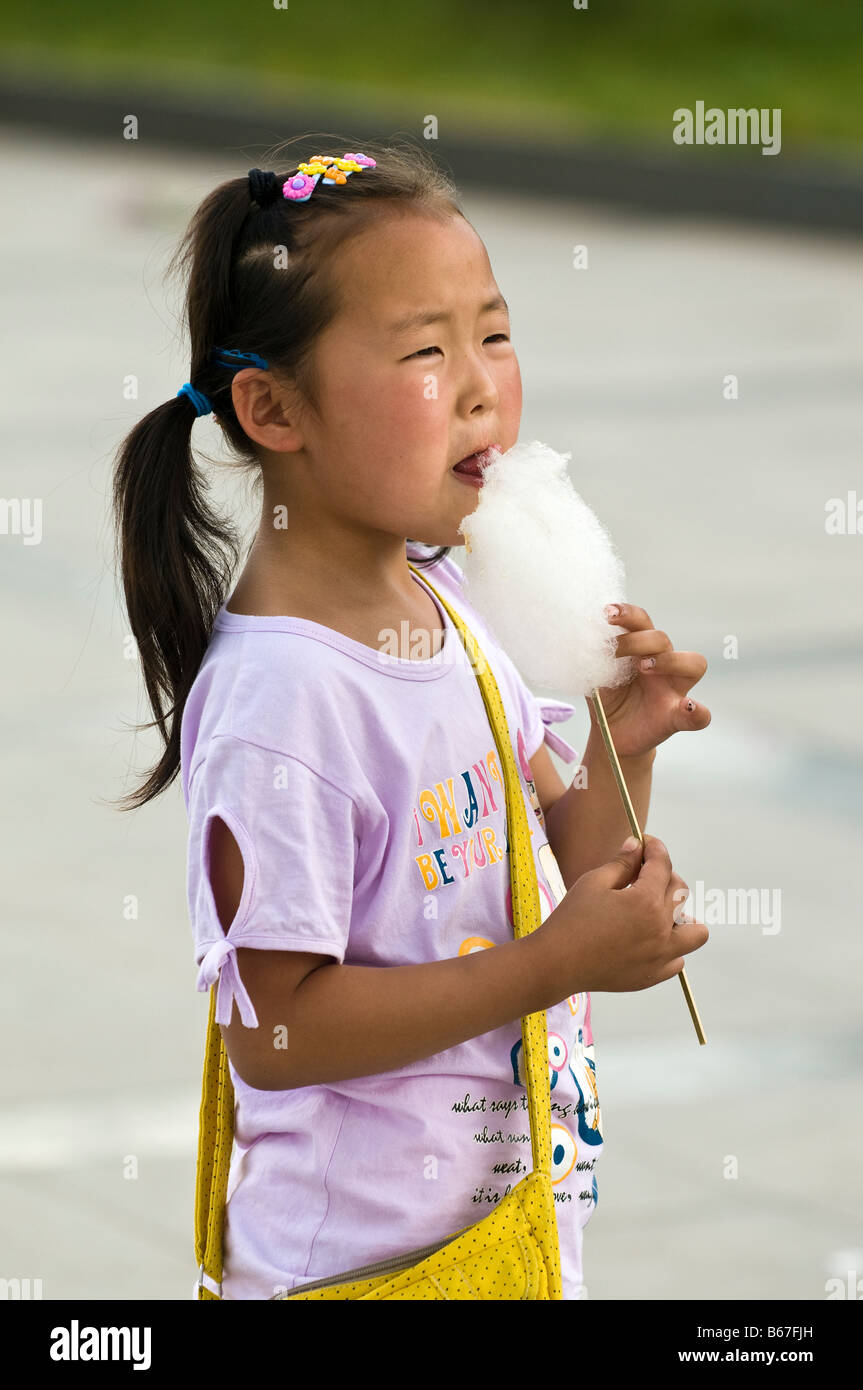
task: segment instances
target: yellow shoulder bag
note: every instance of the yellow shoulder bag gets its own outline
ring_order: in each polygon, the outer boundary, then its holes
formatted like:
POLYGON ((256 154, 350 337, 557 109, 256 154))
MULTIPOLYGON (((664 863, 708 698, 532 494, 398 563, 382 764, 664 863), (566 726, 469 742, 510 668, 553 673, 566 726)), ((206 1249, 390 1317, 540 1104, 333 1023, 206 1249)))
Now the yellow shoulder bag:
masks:
MULTIPOLYGON (((550 1116, 551 1108, 545 1011, 524 1016, 522 1028, 533 1171, 506 1194, 488 1216, 453 1233, 441 1241, 390 1259, 296 1286, 274 1299, 401 1300, 563 1300, 559 1248, 551 1178, 550 1116)), ((202 1283, 203 1272, 221 1288, 224 1212, 233 1138, 234 1095, 225 1047, 215 1020, 216 984, 212 985, 200 1112, 196 1200, 196 1260, 199 1266, 198 1296, 202 1301, 221 1298, 202 1283)), ((498 685, 472 633, 434 587, 429 584, 459 633, 477 676, 504 772, 514 926, 517 939, 531 933, 541 922, 540 903, 527 814, 498 685)))

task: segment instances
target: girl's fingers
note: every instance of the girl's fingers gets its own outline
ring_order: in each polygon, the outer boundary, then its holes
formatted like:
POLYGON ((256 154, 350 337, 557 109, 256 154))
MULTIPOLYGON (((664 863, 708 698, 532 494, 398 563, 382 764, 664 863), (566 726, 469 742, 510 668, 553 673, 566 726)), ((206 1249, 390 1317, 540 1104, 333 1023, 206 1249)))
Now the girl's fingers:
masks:
POLYGON ((701 654, 696 652, 670 652, 649 653, 645 658, 639 658, 638 669, 648 674, 653 673, 670 677, 688 679, 692 684, 701 679, 708 667, 707 659, 701 654), (652 659, 653 663, 650 667, 644 667, 641 662, 652 659))
POLYGON ((644 609, 630 604, 607 605, 605 612, 611 625, 621 626, 635 630, 652 629, 652 621, 644 609), (617 613, 613 615, 610 610, 616 607, 617 613))
POLYGON ((632 655, 638 657, 655 655, 661 652, 668 652, 673 651, 673 644, 666 633, 648 627, 648 629, 629 632, 618 636, 614 653, 619 657, 632 655))
POLYGON ((712 720, 712 716, 708 707, 689 698, 685 698, 677 707, 677 712, 675 720, 675 732, 691 730, 699 730, 708 727, 712 720))

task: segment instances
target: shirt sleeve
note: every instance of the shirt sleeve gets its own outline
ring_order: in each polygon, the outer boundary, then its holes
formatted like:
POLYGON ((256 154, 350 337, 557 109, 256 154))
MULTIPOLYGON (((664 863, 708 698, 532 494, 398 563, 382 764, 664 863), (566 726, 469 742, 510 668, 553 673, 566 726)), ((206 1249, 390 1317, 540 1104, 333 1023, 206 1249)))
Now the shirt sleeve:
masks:
POLYGON ((359 813, 353 799, 295 757, 228 735, 214 736, 192 779, 189 797, 189 845, 187 887, 198 972, 197 989, 206 993, 218 978, 216 1021, 228 1025, 235 997, 242 1022, 248 1027, 259 1027, 254 1007, 238 973, 236 947, 321 952, 343 962, 349 934, 359 836, 359 813), (218 915, 210 877, 210 833, 214 819, 221 818, 236 839, 244 864, 243 890, 236 914, 225 932, 218 915))
POLYGON ((532 757, 544 741, 567 764, 578 760, 580 756, 577 750, 560 735, 551 731, 550 724, 567 720, 576 713, 576 707, 568 703, 546 697, 535 697, 526 687, 529 705, 532 709, 534 720, 531 730, 531 738, 527 739, 528 757, 532 757))
POLYGON ((544 742, 567 763, 577 761, 580 755, 567 741, 550 729, 549 725, 572 718, 576 712, 576 707, 570 703, 544 696, 538 697, 531 692, 512 661, 502 652, 503 658, 515 688, 516 700, 522 717, 526 751, 528 759, 532 758, 544 742))

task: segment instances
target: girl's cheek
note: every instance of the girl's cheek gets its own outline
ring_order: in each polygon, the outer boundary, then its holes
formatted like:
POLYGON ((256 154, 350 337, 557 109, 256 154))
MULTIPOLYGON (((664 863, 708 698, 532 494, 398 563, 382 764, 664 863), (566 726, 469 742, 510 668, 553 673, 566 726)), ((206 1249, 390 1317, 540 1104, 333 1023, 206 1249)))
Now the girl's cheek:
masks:
POLYGON ((522 381, 518 359, 513 355, 511 366, 507 376, 505 391, 505 400, 520 409, 522 401, 522 381))
POLYGON ((512 431, 514 439, 517 438, 520 426, 522 410, 522 393, 520 379, 513 386, 511 393, 503 398, 502 405, 502 413, 506 423, 512 431))
POLYGON ((430 370, 402 388, 397 405, 394 410, 400 427, 408 431, 415 437, 426 435, 432 436, 442 429, 448 430, 452 407, 448 389, 437 374, 430 370))

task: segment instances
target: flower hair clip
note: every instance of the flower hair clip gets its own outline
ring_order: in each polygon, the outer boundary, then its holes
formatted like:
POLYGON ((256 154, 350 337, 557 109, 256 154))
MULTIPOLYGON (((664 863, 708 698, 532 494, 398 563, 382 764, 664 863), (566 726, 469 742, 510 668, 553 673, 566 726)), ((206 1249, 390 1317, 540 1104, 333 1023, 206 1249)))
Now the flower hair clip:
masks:
POLYGON ((346 153, 342 158, 326 155, 313 155, 309 161, 301 162, 298 166, 298 172, 283 184, 282 192, 284 197, 290 201, 303 202, 308 200, 320 180, 329 185, 343 185, 352 173, 361 172, 365 168, 376 168, 376 160, 361 153, 346 153))
MULTIPOLYGON (((278 176, 273 172, 254 169, 248 171, 249 193, 261 208, 268 206, 278 198, 280 191, 285 199, 297 202, 307 202, 321 177, 327 185, 344 185, 351 173, 376 167, 376 160, 361 153, 347 153, 341 158, 328 155, 317 155, 298 165, 298 172, 285 181, 280 190, 278 176)), ((219 366, 236 372, 248 365, 264 370, 270 369, 267 360, 254 352, 235 350, 223 347, 213 347, 209 353, 210 361, 219 366)), ((212 413, 214 405, 206 395, 187 382, 177 391, 176 396, 185 395, 194 406, 196 417, 212 413)))

